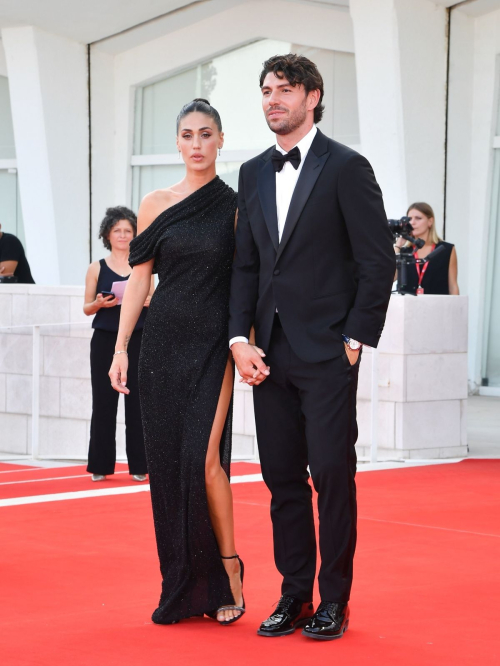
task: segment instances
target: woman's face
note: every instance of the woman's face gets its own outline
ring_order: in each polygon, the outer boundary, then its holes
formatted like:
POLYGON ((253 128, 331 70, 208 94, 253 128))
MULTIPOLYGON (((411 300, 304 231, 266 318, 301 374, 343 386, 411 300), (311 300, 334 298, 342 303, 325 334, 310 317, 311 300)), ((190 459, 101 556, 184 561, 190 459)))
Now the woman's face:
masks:
POLYGON ((123 250, 128 250, 131 241, 134 237, 134 230, 131 224, 128 220, 123 219, 118 221, 112 228, 108 237, 112 249, 123 250))
POLYGON ((217 152, 223 145, 223 133, 219 131, 213 119, 202 112, 193 112, 182 118, 180 123, 177 138, 177 146, 187 167, 198 171, 202 171, 214 165, 217 156, 217 152))
POLYGON ((434 219, 433 217, 428 217, 418 210, 416 209, 411 209, 408 213, 413 229, 414 236, 419 237, 424 236, 429 230, 432 226, 434 219))

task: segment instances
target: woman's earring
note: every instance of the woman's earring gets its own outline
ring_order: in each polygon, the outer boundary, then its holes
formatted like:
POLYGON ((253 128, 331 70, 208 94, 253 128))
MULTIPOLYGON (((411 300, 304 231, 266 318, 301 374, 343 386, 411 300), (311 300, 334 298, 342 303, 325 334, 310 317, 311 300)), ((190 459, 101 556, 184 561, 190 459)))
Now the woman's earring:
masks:
POLYGON ((221 148, 219 148, 219 157, 221 154, 221 148))
POLYGON ((180 160, 181 155, 181 151, 178 151, 178 159, 180 160))

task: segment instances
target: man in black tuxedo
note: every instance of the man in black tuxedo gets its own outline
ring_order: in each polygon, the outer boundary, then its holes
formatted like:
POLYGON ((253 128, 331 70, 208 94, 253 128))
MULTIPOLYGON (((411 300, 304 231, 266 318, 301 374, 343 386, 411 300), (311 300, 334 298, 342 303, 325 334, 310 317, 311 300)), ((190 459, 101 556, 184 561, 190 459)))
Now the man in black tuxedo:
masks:
POLYGON ((358 153, 324 136, 316 126, 322 116, 323 81, 314 63, 301 55, 276 56, 265 62, 260 79, 263 108, 270 129, 278 135, 276 145, 243 165, 240 171, 236 247, 230 298, 230 348, 243 381, 253 386, 257 434, 263 477, 272 494, 271 507, 276 565, 283 577, 281 598, 272 616, 262 623, 257 633, 264 636, 280 636, 292 633, 300 625, 307 637, 324 640, 341 637, 349 624, 349 602, 356 537, 356 391, 362 343, 376 348, 383 328, 395 270, 395 259, 381 193, 369 162, 358 153), (312 600, 317 553, 308 465, 318 497, 321 566, 319 574, 320 605, 314 614, 312 600), (251 327, 255 326, 256 346, 247 343, 251 327))

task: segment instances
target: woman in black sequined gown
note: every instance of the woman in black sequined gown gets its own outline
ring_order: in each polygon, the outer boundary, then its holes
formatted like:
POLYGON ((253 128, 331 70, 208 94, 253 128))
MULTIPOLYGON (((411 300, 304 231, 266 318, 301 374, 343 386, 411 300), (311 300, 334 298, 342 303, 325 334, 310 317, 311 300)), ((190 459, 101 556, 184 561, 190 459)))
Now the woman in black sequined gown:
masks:
MULTIPOLYGON (((179 113, 177 143, 187 168, 185 179, 171 188, 155 191, 143 198, 138 217, 138 235, 131 244, 130 263, 133 269, 123 301, 116 351, 123 352, 144 299, 142 293, 152 271, 159 274, 159 284, 151 301, 143 336, 139 368, 139 385, 156 537, 163 581, 160 602, 152 617, 154 623, 169 624, 191 616, 209 614, 225 624, 241 617, 243 602, 239 559, 235 558, 231 489, 229 485, 233 372, 228 346, 228 302, 234 243, 236 193, 215 174, 215 158, 223 140, 218 113, 206 101, 194 100, 179 113)), ((117 353, 110 372, 113 387, 126 393, 127 354, 117 353)))

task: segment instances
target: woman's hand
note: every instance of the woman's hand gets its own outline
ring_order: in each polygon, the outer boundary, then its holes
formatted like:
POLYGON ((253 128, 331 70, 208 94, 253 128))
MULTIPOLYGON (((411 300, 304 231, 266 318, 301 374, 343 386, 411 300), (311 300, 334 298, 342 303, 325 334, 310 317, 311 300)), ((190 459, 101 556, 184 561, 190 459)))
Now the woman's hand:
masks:
POLYGON ((126 387, 128 368, 128 357, 127 353, 121 353, 115 355, 110 369, 108 374, 110 378, 112 388, 121 393, 128 395, 131 391, 126 387))
POLYGON ((246 383, 252 386, 261 384, 270 373, 270 368, 261 359, 265 357, 265 353, 259 348, 246 342, 236 342, 231 346, 231 351, 239 373, 241 377, 240 383, 246 383))
POLYGON ((395 247, 396 247, 400 249, 406 244, 407 240, 401 237, 398 237, 397 242, 396 240, 395 247))
POLYGON ((113 307, 117 305, 117 298, 112 296, 104 296, 100 293, 98 293, 94 302, 97 309, 113 307))

